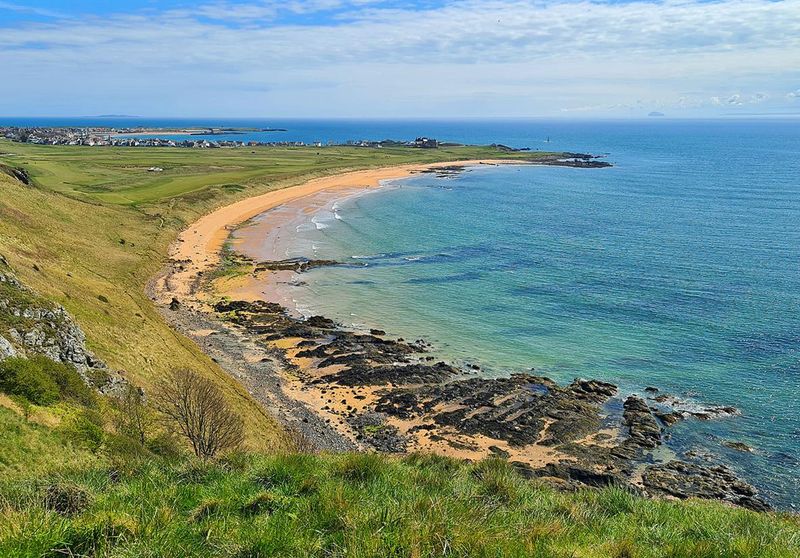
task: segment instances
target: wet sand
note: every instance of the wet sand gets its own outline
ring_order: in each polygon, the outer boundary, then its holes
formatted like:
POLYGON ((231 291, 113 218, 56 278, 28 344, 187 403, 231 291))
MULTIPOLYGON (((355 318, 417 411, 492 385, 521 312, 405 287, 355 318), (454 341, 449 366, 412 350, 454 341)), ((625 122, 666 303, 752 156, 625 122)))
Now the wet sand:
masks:
POLYGON ((216 268, 219 263, 222 249, 231 232, 237 227, 248 220, 273 208, 303 199, 323 191, 354 190, 378 187, 383 180, 402 178, 430 169, 459 166, 514 164, 525 164, 521 161, 501 160, 467 160, 461 161, 406 165, 354 171, 310 180, 302 184, 272 191, 225 206, 206 215, 195 222, 182 232, 170 249, 169 255, 172 260, 181 264, 156 279, 154 289, 158 302, 167 303, 173 298, 192 303, 203 298, 199 288, 203 276, 216 268))

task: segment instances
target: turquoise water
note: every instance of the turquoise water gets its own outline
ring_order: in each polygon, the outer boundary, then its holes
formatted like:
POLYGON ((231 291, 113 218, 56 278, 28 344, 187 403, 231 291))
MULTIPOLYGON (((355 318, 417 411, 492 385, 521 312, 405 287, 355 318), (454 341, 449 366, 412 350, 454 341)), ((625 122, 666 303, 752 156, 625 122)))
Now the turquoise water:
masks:
POLYGON ((531 369, 564 382, 578 376, 611 380, 628 392, 654 386, 700 404, 736 405, 743 416, 711 421, 688 420, 673 428, 671 446, 679 455, 690 449, 714 456, 743 473, 780 507, 800 504, 800 133, 793 123, 717 122, 565 125, 558 135, 560 147, 607 153, 615 168, 594 170, 539 167, 475 167, 451 179, 422 175, 396 182, 377 192, 336 201, 335 213, 317 214, 314 226, 300 227, 297 244, 311 256, 353 262, 353 266, 319 269, 302 276, 307 286, 292 289, 300 307, 360 326, 379 327, 399 336, 431 340, 445 357, 481 365, 489 376, 531 369), (746 442, 755 449, 751 455, 722 446, 725 440, 746 442))

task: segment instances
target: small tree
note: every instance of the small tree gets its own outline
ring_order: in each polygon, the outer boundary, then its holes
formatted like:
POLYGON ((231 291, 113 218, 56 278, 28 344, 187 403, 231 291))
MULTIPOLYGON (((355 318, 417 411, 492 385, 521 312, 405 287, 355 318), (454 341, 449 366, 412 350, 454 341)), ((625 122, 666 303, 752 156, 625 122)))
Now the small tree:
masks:
POLYGON ((219 452, 238 447, 243 440, 243 422, 237 414, 230 410, 222 393, 211 381, 190 370, 176 370, 160 383, 154 397, 157 407, 166 416, 177 432, 189 440, 196 455, 203 459, 211 458, 219 452))
POLYGON ((116 427, 119 432, 137 440, 143 447, 152 430, 154 419, 152 411, 146 404, 144 394, 140 389, 128 383, 122 395, 117 402, 116 427))

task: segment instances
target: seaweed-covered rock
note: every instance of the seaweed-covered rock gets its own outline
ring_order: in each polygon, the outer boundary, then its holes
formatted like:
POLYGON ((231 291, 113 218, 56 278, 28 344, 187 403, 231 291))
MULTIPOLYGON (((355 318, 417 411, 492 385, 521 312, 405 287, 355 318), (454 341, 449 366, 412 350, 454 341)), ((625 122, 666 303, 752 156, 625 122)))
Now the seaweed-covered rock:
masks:
POLYGON ((770 509, 769 505, 758 496, 754 488, 741 480, 730 470, 721 466, 710 467, 679 461, 672 461, 665 464, 653 465, 646 468, 642 476, 642 484, 651 495, 666 495, 682 499, 693 497, 727 501, 737 505, 758 511, 766 511, 770 509))
POLYGON ((650 409, 644 400, 634 395, 630 395, 624 402, 624 421, 629 430, 630 438, 638 445, 645 448, 656 448, 661 442, 661 430, 650 409))
POLYGON ((351 386, 397 384, 438 384, 455 375, 459 371, 451 365, 441 362, 433 365, 417 364, 405 364, 372 366, 361 364, 354 365, 340 372, 324 377, 323 380, 330 381, 337 384, 351 386))

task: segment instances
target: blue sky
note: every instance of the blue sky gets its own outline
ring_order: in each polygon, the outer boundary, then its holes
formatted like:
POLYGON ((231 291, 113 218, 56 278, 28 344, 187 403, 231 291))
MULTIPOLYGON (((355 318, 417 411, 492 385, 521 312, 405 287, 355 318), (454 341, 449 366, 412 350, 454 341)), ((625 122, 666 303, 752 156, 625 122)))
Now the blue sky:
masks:
POLYGON ((118 113, 157 116, 455 117, 460 116, 643 117, 654 111, 678 117, 800 114, 800 0, 686 0, 607 2, 560 0, 421 0, 410 2, 371 0, 216 0, 182 1, 0 0, 0 61, 5 87, 0 88, 0 115, 80 115, 118 113))

